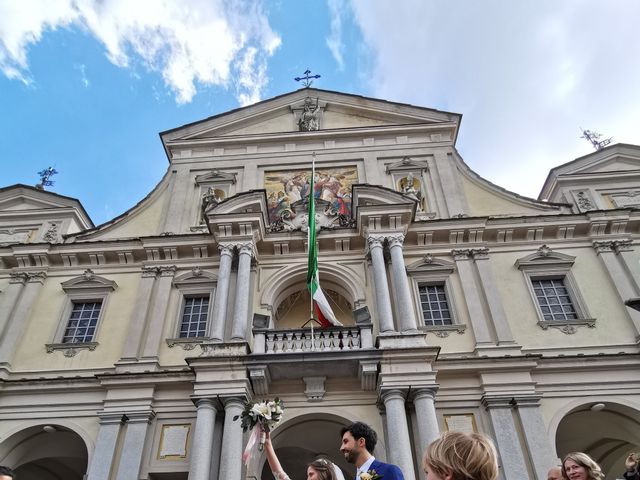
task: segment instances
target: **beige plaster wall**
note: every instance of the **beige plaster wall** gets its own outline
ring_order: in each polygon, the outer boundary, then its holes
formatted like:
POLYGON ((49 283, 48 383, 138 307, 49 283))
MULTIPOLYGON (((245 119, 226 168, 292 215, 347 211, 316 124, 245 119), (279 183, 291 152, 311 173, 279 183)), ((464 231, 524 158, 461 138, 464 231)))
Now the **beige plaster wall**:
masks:
POLYGON ((516 341, 525 348, 565 348, 569 345, 575 347, 586 346, 626 344, 632 342, 635 335, 631 323, 627 318, 619 299, 604 269, 592 248, 554 249, 559 252, 577 257, 572 272, 578 288, 585 302, 590 318, 596 318, 596 328, 579 327, 575 334, 567 335, 554 328, 544 331, 536 324, 539 320, 531 293, 527 285, 527 280, 522 272, 515 267, 516 260, 534 252, 534 247, 518 252, 492 252, 490 257, 505 311, 516 341))
POLYGON ((68 318, 62 318, 69 298, 59 285, 74 276, 49 276, 43 286, 40 294, 33 306, 25 334, 17 349, 12 365, 15 370, 54 370, 63 369, 68 370, 94 368, 112 368, 114 363, 120 358, 129 327, 130 320, 138 290, 139 274, 103 274, 104 277, 117 282, 118 288, 111 293, 103 306, 102 317, 97 331, 96 340, 99 344, 95 351, 81 350, 75 357, 65 357, 61 351, 46 353, 45 344, 54 342, 56 332, 60 323, 66 324, 68 318))
POLYGON ((489 188, 484 188, 476 182, 464 175, 460 176, 469 207, 469 215, 474 216, 505 215, 521 214, 524 215, 545 213, 544 210, 526 206, 514 200, 512 201, 491 191, 489 188))

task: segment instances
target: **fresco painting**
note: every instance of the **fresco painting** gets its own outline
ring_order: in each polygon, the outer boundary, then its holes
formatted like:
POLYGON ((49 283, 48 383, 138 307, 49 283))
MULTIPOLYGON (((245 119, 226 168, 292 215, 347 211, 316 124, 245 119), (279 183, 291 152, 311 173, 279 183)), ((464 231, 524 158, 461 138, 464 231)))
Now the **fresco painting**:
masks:
MULTIPOLYGON (((309 194, 311 169, 302 169, 300 170, 274 171, 265 173, 265 187, 268 201, 269 215, 270 222, 275 222, 283 216, 287 218, 292 218, 296 215, 291 207, 295 202, 306 199, 309 194)), ((324 169, 316 169, 316 174, 314 182, 314 197, 328 202, 337 214, 351 216, 351 186, 358 182, 357 168, 353 166, 324 169)))

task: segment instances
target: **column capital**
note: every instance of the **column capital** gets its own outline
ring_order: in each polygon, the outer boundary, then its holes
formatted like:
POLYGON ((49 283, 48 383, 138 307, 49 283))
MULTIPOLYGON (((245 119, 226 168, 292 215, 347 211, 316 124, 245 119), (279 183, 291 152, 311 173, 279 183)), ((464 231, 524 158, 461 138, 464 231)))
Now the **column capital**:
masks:
POLYGON ((472 249, 470 251, 470 255, 473 259, 474 260, 484 260, 488 259, 489 249, 490 248, 484 247, 480 248, 472 249))
POLYGON ((385 236, 381 234, 368 234, 366 238, 367 244, 369 249, 377 248, 378 247, 382 248, 385 240, 385 236))
POLYGON ((218 400, 210 397, 194 397, 191 399, 197 408, 198 409, 211 409, 217 412, 218 408, 218 400))
POLYGON ((175 265, 163 265, 165 266, 160 266, 158 267, 158 271, 161 277, 173 277, 175 274, 177 270, 177 266, 175 265))
POLYGON ((158 275, 159 271, 158 267, 154 266, 144 266, 141 268, 141 272, 142 278, 154 278, 158 275))
POLYGON ((28 277, 27 273, 21 272, 11 272, 10 275, 10 279, 9 283, 12 284, 20 284, 24 285, 27 281, 28 277))
POLYGON ((402 248, 404 242, 405 236, 404 234, 400 233, 395 233, 397 234, 388 235, 386 238, 388 242, 390 248, 397 247, 399 247, 398 246, 402 248))
POLYGON ((227 410, 235 406, 243 409, 248 399, 246 395, 240 394, 239 395, 221 396, 220 399, 223 405, 225 410, 227 410))
POLYGON ((591 244, 595 250, 597 254, 600 254, 608 252, 613 252, 613 241, 595 241, 591 244))
POLYGON ((422 398, 426 398, 431 400, 435 400, 436 394, 438 390, 439 386, 437 385, 426 387, 421 387, 410 392, 410 397, 412 401, 418 400, 422 398))
POLYGON ((482 405, 488 410, 493 409, 510 409, 513 405, 513 396, 490 396, 484 395, 481 400, 482 405))
POLYGON ((26 272, 27 278, 27 282, 30 283, 38 283, 43 284, 48 274, 44 271, 36 271, 34 272, 26 272))
POLYGON ((470 249, 452 249, 451 251, 451 255, 454 259, 456 261, 461 261, 470 260, 472 254, 470 249))
POLYGON ((134 412, 128 412, 123 415, 126 419, 126 423, 130 424, 141 423, 150 423, 157 414, 152 410, 144 410, 146 411, 134 412))
POLYGON ((219 245, 218 243, 218 248, 220 257, 227 256, 232 257, 233 255, 233 251, 234 245, 232 244, 224 243, 220 243, 219 245))
POLYGON ((408 389, 393 388, 391 389, 385 389, 380 391, 380 397, 385 404, 390 400, 396 399, 400 399, 404 402, 406 400, 407 396, 408 389))
POLYGON ((514 396, 511 401, 511 404, 517 408, 526 407, 540 407, 540 400, 542 399, 542 395, 537 395, 533 394, 531 395, 514 396))
POLYGON ((117 413, 99 413, 97 414, 100 420, 100 424, 122 424, 127 421, 127 417, 121 412, 117 413))

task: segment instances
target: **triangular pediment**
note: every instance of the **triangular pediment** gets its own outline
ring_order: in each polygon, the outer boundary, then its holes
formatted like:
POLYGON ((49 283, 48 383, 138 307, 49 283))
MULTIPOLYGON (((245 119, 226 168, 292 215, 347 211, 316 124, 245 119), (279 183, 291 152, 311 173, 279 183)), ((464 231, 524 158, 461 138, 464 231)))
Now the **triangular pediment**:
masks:
POLYGON ((219 115, 160 134, 164 143, 179 142, 217 138, 245 136, 267 135, 279 133, 309 133, 300 130, 299 120, 306 102, 310 102, 312 109, 317 110, 318 131, 327 130, 422 124, 451 123, 456 131, 461 115, 442 111, 348 94, 310 88, 306 88, 219 115))
POLYGON ((218 170, 214 169, 204 174, 196 176, 195 180, 198 185, 213 183, 228 183, 235 184, 236 182, 237 173, 231 173, 218 170))

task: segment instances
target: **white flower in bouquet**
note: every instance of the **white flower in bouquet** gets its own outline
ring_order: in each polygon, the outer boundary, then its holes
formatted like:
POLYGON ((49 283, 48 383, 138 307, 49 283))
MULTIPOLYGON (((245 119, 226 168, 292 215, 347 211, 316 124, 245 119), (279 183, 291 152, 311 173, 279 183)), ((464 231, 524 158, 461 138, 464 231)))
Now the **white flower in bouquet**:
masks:
POLYGON ((278 398, 272 401, 265 401, 252 404, 247 403, 241 415, 235 416, 233 420, 241 419, 241 426, 243 431, 252 430, 260 437, 259 448, 261 451, 266 440, 266 432, 270 431, 278 425, 282 418, 284 411, 282 401, 278 398), (258 424, 260 429, 256 429, 258 424))

